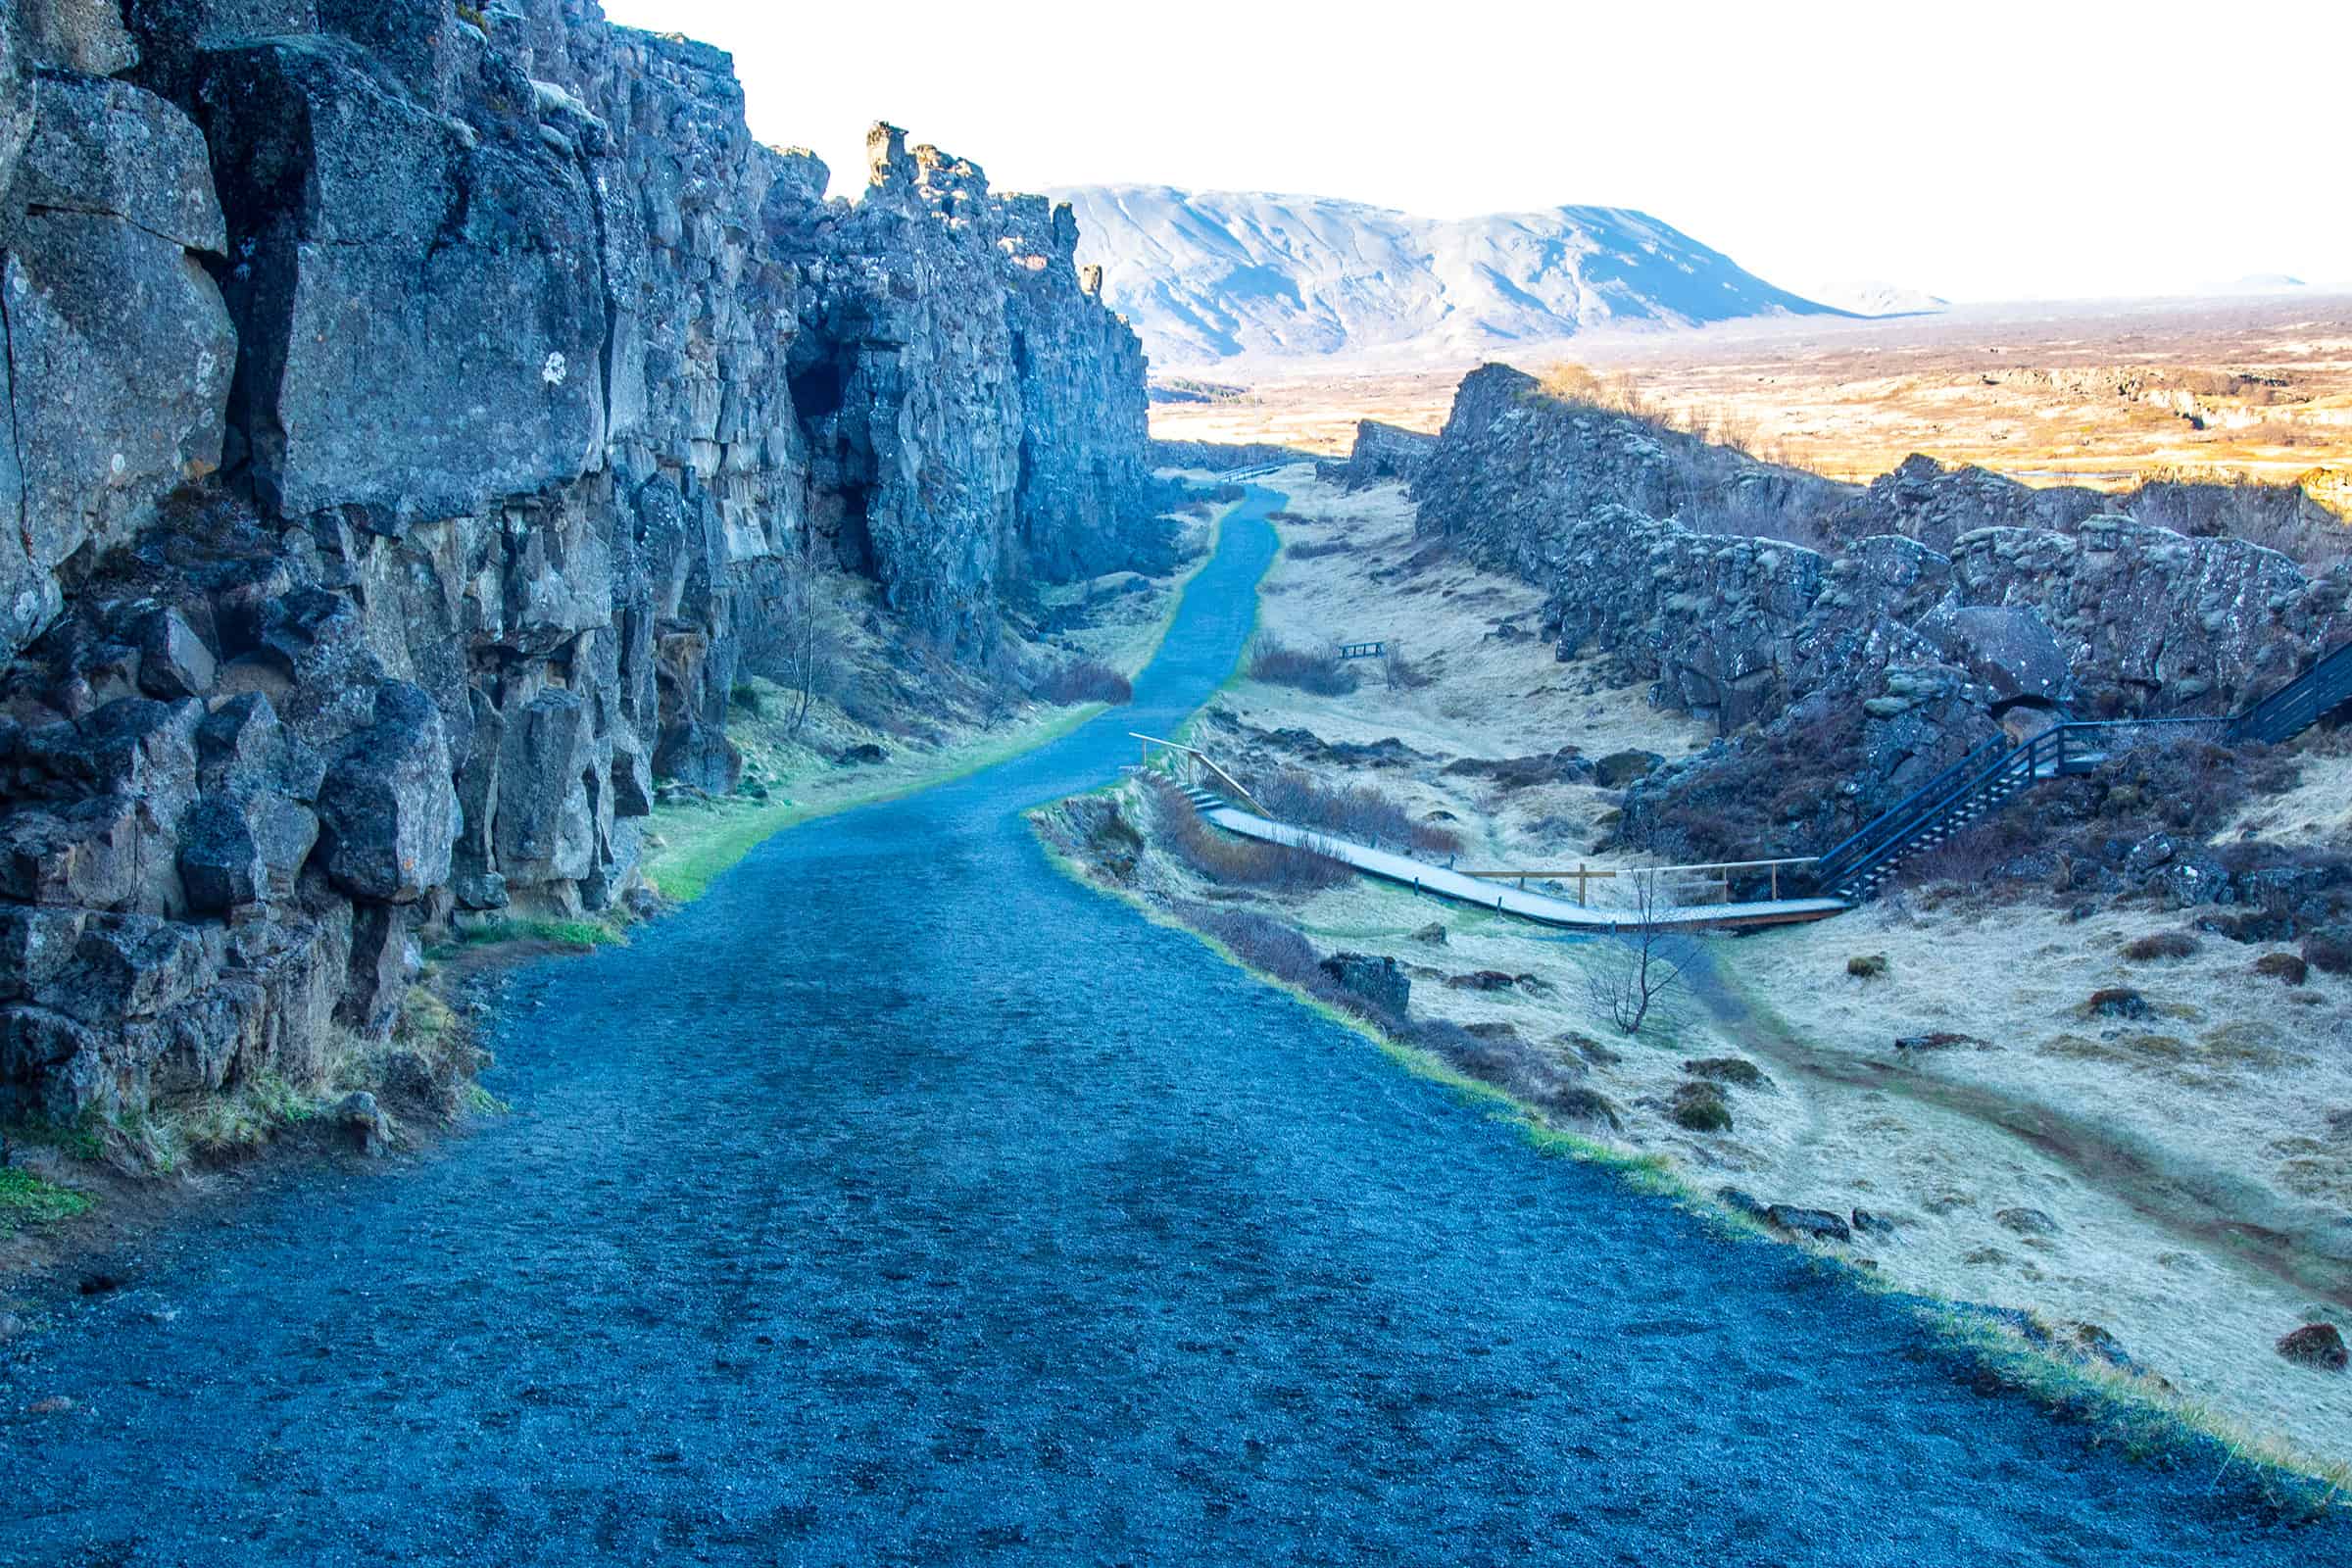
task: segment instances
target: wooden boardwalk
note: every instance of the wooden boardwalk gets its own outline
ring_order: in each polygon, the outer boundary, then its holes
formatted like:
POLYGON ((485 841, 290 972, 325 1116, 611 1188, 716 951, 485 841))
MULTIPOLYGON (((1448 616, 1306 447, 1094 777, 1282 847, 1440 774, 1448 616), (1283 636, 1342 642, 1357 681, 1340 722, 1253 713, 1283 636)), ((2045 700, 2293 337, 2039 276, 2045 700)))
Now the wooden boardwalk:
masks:
MULTIPOLYGON (((1228 805, 1204 807, 1202 817, 1227 831, 1268 842, 1299 845, 1341 860, 1365 873, 1448 900, 1563 928, 1602 933, 1628 928, 1636 923, 1632 910, 1589 906, 1558 898, 1492 884, 1473 875, 1274 821, 1228 805)), ((1678 928, 1757 926, 1819 920, 1844 911, 1852 906, 1838 898, 1810 898, 1668 906, 1652 910, 1650 924, 1678 928)))

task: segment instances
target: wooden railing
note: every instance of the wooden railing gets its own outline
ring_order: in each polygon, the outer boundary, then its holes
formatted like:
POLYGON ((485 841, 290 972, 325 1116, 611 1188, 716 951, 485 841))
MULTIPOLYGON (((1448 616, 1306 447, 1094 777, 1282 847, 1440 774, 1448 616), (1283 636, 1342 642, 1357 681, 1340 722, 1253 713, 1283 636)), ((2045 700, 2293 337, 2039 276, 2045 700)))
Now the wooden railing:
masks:
POLYGON ((1588 905, 1587 882, 1627 877, 1651 877, 1692 876, 1717 883, 1723 902, 1731 902, 1731 874, 1740 871, 1769 871, 1770 898, 1778 902, 1780 866, 1813 864, 1811 856, 1733 862, 1710 862, 1653 867, 1643 866, 1615 869, 1593 869, 1581 862, 1574 868, 1541 868, 1460 871, 1456 874, 1479 879, 1515 881, 1523 890, 1528 879, 1577 882, 1576 901, 1580 906, 1588 905))
POLYGON ((1197 782, 1202 770, 1218 780, 1264 815, 1271 818, 1273 814, 1234 776, 1198 748, 1137 732, 1128 732, 1142 743, 1141 766, 1149 769, 1152 763, 1154 747, 1160 748, 1174 766, 1184 768, 1183 782, 1197 782))
POLYGON ((1341 643, 1338 657, 1343 661, 1386 657, 1385 641, 1367 641, 1341 643))

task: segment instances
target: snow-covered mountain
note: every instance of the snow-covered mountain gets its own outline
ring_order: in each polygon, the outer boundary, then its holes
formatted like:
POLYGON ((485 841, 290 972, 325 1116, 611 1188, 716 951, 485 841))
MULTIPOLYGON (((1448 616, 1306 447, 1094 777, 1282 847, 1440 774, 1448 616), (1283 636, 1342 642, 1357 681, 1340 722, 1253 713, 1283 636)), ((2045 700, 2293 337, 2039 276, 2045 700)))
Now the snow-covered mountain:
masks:
POLYGON ((1392 359, 1467 358, 1563 339, 1605 325, 1651 323, 1679 326, 1768 315, 1836 313, 1754 277, 1723 255, 1651 217, 1626 208, 1577 207, 1451 220, 1422 219, 1387 209, 1321 197, 1184 191, 1162 185, 1071 187, 1052 194, 1073 203, 1080 224, 1079 261, 1104 267, 1106 299, 1135 324, 1156 366, 1203 365, 1225 360, 1373 354, 1392 359))

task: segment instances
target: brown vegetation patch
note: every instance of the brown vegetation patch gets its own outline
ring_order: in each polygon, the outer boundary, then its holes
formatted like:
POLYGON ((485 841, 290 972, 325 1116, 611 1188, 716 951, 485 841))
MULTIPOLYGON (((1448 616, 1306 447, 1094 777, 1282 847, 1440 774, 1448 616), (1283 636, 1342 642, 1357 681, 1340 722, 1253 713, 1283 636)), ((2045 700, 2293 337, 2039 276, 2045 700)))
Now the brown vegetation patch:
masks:
POLYGON ((1261 637, 1252 643, 1247 670, 1251 679, 1271 684, 1286 686, 1321 696, 1341 696, 1353 692, 1359 683, 1355 672, 1341 660, 1336 648, 1309 649, 1290 646, 1272 638, 1261 637))
POLYGON ((1038 682, 1034 693, 1039 699, 1056 706, 1070 706, 1088 703, 1102 703, 1117 706, 1132 702, 1132 685, 1128 677, 1101 661, 1081 658, 1059 665, 1038 682))
POLYGON ((2194 937, 2183 932, 2169 931, 2148 934, 2125 944, 2121 951, 2123 958, 2136 962, 2186 958, 2200 951, 2201 945, 2194 937))
POLYGON ((1329 832, 1335 836, 1379 849, 1425 855, 1454 855, 1463 847, 1459 836, 1442 826, 1417 820, 1377 787, 1367 784, 1337 788, 1326 787, 1302 769, 1289 768, 1253 784, 1253 794, 1272 815, 1285 823, 1329 832))
POLYGON ((1682 1065, 1684 1072, 1694 1078, 1750 1090, 1770 1089, 1771 1081, 1754 1063, 1740 1057, 1723 1056, 1686 1060, 1682 1065))
POLYGON ((1723 1089, 1716 1083, 1701 1080, 1685 1082, 1676 1088, 1669 1102, 1669 1115, 1676 1124, 1688 1130, 1701 1132, 1730 1132, 1734 1125, 1731 1109, 1723 1089))
POLYGON ((1189 799, 1174 785, 1158 778, 1151 779, 1156 823, 1171 853, 1192 871, 1211 882, 1229 888, 1249 888, 1288 894, 1304 894, 1342 885, 1354 874, 1345 863, 1299 845, 1274 843, 1223 833, 1203 820, 1189 799))

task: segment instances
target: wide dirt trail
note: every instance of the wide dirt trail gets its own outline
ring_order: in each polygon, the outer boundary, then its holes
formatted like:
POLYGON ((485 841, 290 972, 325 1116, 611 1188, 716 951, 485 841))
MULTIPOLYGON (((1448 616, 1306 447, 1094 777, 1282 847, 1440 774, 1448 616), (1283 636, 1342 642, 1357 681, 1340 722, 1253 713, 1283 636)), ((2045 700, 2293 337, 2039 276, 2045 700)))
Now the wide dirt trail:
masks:
POLYGON ((220 1227, 157 1246, 127 1291, 72 1303, 0 1373, 0 1562, 31 1564, 652 1563, 2324 1563, 2352 1552, 2346 1531, 2284 1524, 2211 1466, 2135 1467, 2014 1396, 1980 1397, 1900 1309, 1836 1284, 1788 1249, 1728 1245, 1600 1171, 1539 1156, 1513 1134, 1200 948, 1056 875, 1017 819, 1018 808, 1108 778, 1145 731, 1180 721, 1232 667, 1272 545, 1262 491, 1200 576, 1133 708, 962 784, 788 832, 632 947, 535 970, 494 1042, 515 1114, 413 1168, 288 1180, 220 1227), (77 1401, 65 1415, 25 1413, 52 1393, 77 1401))

